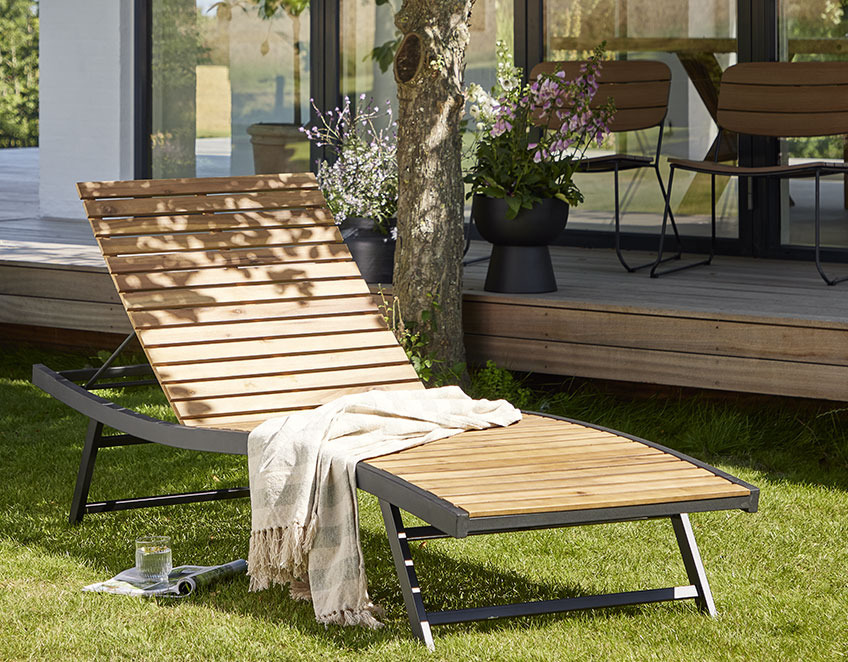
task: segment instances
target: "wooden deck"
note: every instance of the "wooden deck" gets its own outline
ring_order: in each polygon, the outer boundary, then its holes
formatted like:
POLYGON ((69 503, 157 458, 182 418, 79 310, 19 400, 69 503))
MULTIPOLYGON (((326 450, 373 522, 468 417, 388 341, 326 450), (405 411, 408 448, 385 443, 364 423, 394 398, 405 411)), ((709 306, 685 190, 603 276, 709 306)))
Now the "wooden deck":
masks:
MULTIPOLYGON (((827 288, 811 263, 718 257, 713 266, 651 280, 645 273, 626 274, 610 250, 553 248, 559 291, 542 295, 507 295, 483 292, 487 262, 466 267, 465 324, 469 360, 478 364, 490 359, 507 368, 560 375, 848 401, 848 283, 827 288)), ((0 217, 0 338, 21 339, 34 329, 51 330, 54 338, 73 337, 73 332, 127 334, 131 328, 85 221, 6 217, 0 217)), ((474 243, 469 258, 488 255, 488 244, 474 243)), ((833 265, 834 272, 848 271, 848 265, 833 265)), ((115 338, 93 336, 101 343, 115 338)))

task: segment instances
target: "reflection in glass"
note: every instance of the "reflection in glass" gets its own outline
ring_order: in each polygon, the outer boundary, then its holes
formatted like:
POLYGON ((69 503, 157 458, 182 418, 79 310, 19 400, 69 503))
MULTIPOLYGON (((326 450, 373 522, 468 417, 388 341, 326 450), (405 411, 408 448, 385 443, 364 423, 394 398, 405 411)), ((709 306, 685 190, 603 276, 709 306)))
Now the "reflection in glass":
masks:
POLYGON ((232 174, 253 174, 256 170, 252 141, 267 146, 272 159, 263 171, 308 170, 308 144, 295 129, 309 116, 309 0, 292 0, 271 19, 261 19, 252 2, 205 0, 154 0, 152 34, 152 176, 157 177, 225 176, 232 174))
MULTIPOLYGON (((718 133, 714 122, 720 73, 736 61, 736 0, 548 0, 545 11, 545 60, 583 59, 599 43, 606 40, 609 56, 618 59, 647 59, 664 61, 673 72, 662 155, 698 160, 706 158, 718 133)), ((647 168, 621 173, 622 229, 626 232, 656 232, 661 221, 664 204, 653 174, 647 168)), ((672 203, 682 234, 707 236, 709 232, 710 187, 709 176, 680 172, 676 178, 672 203)), ((609 175, 582 174, 575 179, 585 196, 585 202, 570 213, 568 227, 611 231, 614 226, 614 199, 609 175)), ((738 236, 737 181, 718 178, 717 183, 718 236, 738 236)), ((652 156, 656 141, 656 128, 648 131, 614 134, 592 157, 613 151, 652 156)), ((720 151, 720 160, 730 162, 736 161, 736 141, 726 141, 720 151)), ((664 162, 660 169, 667 180, 668 169, 664 162)))
MULTIPOLYGON (((781 60, 797 61, 848 60, 848 18, 844 4, 830 0, 782 0, 780 7, 780 46, 781 60)), ((781 181, 781 219, 780 240, 782 245, 809 246, 814 245, 814 181, 810 179, 795 179, 781 181)), ((821 179, 821 243, 825 246, 848 248, 848 177, 832 175, 821 179)), ((816 137, 781 140, 781 163, 789 163, 820 160, 845 161, 848 153, 845 136, 816 137)))

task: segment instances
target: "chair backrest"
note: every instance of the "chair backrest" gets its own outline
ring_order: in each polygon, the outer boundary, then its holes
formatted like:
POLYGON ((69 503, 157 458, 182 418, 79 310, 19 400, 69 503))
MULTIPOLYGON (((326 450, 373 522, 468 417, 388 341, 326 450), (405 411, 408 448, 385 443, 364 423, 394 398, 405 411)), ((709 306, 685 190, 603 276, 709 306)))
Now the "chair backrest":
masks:
MULTIPOLYGON (((611 97, 615 103, 616 111, 610 126, 611 131, 616 132, 646 129, 662 124, 667 113, 671 76, 670 68, 664 62, 648 60, 636 60, 632 61, 604 61, 601 66, 598 79, 598 90, 591 105, 595 107, 602 105, 611 97)), ((585 61, 553 61, 539 63, 531 70, 530 79, 535 80, 542 72, 551 74, 564 70, 567 79, 577 78, 585 61)), ((551 123, 541 123, 550 127, 551 123)))
POLYGON ((722 75, 717 118, 720 127, 737 133, 777 137, 807 137, 848 133, 848 62, 754 62, 737 64, 728 68, 722 75))
POLYGON ((187 425, 247 429, 274 415, 317 406, 344 394, 378 387, 390 389, 423 387, 387 325, 340 235, 312 173, 284 175, 81 183, 77 187, 108 268, 140 342, 180 422, 187 425))

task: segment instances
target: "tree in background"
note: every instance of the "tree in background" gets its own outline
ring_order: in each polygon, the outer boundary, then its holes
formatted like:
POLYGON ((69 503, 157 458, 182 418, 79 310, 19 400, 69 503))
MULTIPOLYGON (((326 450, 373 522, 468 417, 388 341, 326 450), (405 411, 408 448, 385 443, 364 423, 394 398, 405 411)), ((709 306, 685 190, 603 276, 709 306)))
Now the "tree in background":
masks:
POLYGON ((438 304, 436 319, 424 350, 439 362, 439 367, 448 369, 465 359, 461 318, 464 188, 461 165, 460 122, 464 113, 465 101, 463 86, 466 48, 470 39, 469 22, 472 0, 405 0, 394 21, 402 35, 393 63, 399 102, 397 155, 399 172, 398 235, 393 291, 398 300, 402 319, 423 328, 435 300, 438 304))
POLYGON ((21 146, 34 146, 38 144, 38 49, 39 29, 37 3, 30 0, 0 0, 0 87, 0 147, 21 146))

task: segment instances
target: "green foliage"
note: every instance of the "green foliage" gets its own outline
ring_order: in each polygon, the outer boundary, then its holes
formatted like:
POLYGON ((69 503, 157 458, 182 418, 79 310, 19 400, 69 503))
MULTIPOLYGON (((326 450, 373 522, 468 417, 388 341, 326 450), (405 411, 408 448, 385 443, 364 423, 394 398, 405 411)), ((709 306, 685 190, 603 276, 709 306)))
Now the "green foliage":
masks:
POLYGON ((601 144, 615 109, 611 99, 597 106, 592 103, 598 88, 597 79, 602 68, 603 45, 597 47, 580 74, 570 81, 562 70, 552 74, 542 74, 534 81, 525 85, 520 84, 520 72, 509 64, 511 56, 503 44, 498 44, 498 80, 490 95, 476 85, 469 86, 468 97, 472 104, 469 112, 476 123, 475 163, 470 167, 463 181, 471 185, 467 197, 477 194, 507 200, 506 219, 514 219, 522 209, 529 210, 544 200, 556 198, 571 205, 579 204, 584 198, 572 178, 578 163, 592 143, 601 144))
POLYGON ((471 376, 471 387, 468 393, 475 398, 483 398, 491 400, 500 399, 505 399, 519 409, 529 409, 533 403, 534 397, 532 391, 521 383, 512 372, 498 367, 493 361, 488 361, 485 367, 474 371, 471 376))
POLYGON ((36 4, 31 0, 0 0, 0 147, 15 146, 33 146, 38 144, 38 54, 39 22, 36 4))
MULTIPOLYGON (((526 378, 489 368, 481 371, 493 397, 509 396, 516 384, 531 391, 530 407, 624 429, 682 450, 707 449, 709 461, 725 456, 719 467, 762 488, 761 511, 753 515, 736 512, 695 513, 692 522, 719 611, 718 619, 705 617, 690 601, 434 628, 436 651, 430 654, 412 637, 376 499, 361 493, 358 512, 370 594, 387 611, 382 630, 316 624, 311 605, 291 599, 285 589, 249 592, 247 577, 221 582, 179 601, 147 600, 83 593, 81 586, 108 578, 133 564, 133 538, 152 533, 171 535, 175 564, 214 564, 247 557, 251 506, 246 499, 88 515, 80 526, 68 526, 67 518, 87 421, 28 383, 29 365, 38 361, 57 369, 80 367, 89 357, 4 347, 0 355, 0 461, 5 479, 0 496, 0 660, 349 660, 353 662, 409 661, 684 660, 727 662, 754 660, 843 660, 848 652, 848 606, 845 570, 848 565, 848 463, 834 452, 846 449, 847 413, 832 405, 788 406, 786 401, 764 398, 755 402, 711 401, 704 396, 640 398, 614 394, 596 387, 526 378)), ((477 605, 570 597, 689 583, 667 521, 647 521, 430 541, 410 545, 429 611, 477 605)), ((187 451, 151 444, 100 450, 92 486, 92 500, 246 485, 244 457, 187 451)), ((153 389, 108 393, 123 404, 163 416, 161 393, 153 389)))
POLYGON ((402 318, 397 297, 393 298, 391 304, 386 299, 382 289, 380 291, 381 303, 379 307, 388 326, 392 330, 419 377, 423 382, 428 383, 433 376, 433 369, 437 362, 427 351, 430 335, 436 327, 436 316, 439 306, 437 299, 432 294, 428 294, 431 304, 430 308, 422 312, 420 326, 411 322, 407 322, 402 318))

